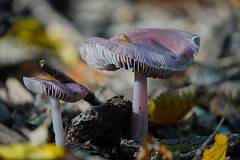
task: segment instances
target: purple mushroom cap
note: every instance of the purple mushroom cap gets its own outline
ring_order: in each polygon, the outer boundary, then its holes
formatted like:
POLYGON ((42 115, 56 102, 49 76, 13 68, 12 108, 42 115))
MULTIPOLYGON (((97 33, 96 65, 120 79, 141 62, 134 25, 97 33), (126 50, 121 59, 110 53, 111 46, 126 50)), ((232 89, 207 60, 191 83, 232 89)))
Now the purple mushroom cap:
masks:
POLYGON ((108 70, 113 71, 122 68, 128 69, 132 68, 133 72, 136 72, 147 77, 160 78, 164 79, 170 77, 175 73, 186 69, 186 66, 192 62, 199 49, 200 40, 199 36, 185 31, 174 29, 134 29, 119 34, 126 36, 131 42, 121 39, 118 34, 109 39, 100 38, 96 37, 90 38, 81 43, 78 48, 82 58, 84 60, 90 65, 95 68, 103 70, 108 70))
POLYGON ((43 79, 37 78, 27 77, 23 77, 23 81, 25 86, 30 90, 35 93, 48 96, 58 98, 56 99, 62 100, 66 102, 75 102, 80 100, 84 98, 88 92, 88 89, 85 87, 76 83, 66 83, 64 84, 56 81, 43 79))

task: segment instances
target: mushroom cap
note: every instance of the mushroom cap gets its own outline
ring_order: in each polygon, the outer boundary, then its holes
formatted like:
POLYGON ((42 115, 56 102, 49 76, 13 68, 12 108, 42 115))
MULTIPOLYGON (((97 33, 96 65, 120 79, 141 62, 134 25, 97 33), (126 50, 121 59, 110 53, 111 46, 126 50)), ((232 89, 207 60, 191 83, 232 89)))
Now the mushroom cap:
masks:
POLYGON ((124 68, 128 70, 132 68, 132 71, 148 77, 159 78, 168 78, 175 73, 186 69, 187 65, 192 62, 199 49, 200 41, 200 37, 194 34, 185 31, 174 29, 133 29, 128 31, 127 31, 108 39, 96 37, 90 38, 79 44, 78 48, 81 56, 88 64, 97 69, 114 71, 121 68, 124 68))
POLYGON ((84 98, 88 92, 89 92, 87 88, 83 86, 76 83, 66 83, 64 84, 57 81, 43 79, 31 77, 23 77, 23 81, 26 88, 35 93, 48 96, 58 98, 56 99, 62 100, 68 102, 74 102, 79 101, 79 100, 84 98))

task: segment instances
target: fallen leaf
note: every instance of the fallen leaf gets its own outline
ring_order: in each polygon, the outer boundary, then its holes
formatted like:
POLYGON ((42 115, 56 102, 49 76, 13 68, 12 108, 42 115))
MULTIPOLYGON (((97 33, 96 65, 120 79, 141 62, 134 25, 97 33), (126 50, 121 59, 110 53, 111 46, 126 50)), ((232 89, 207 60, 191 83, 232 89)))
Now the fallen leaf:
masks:
POLYGON ((210 149, 206 149, 203 153, 203 156, 201 160, 225 160, 227 150, 227 146, 228 140, 227 135, 223 134, 216 134, 214 138, 215 139, 215 143, 214 144, 210 149))
POLYGON ((66 39, 63 35, 55 31, 59 30, 58 26, 57 26, 53 24, 52 23, 51 28, 45 28, 37 19, 30 17, 26 18, 21 18, 17 19, 15 24, 14 25, 9 31, 8 35, 16 38, 16 37, 23 42, 27 44, 32 46, 36 46, 42 48, 46 48, 53 49, 57 55, 64 63, 71 64, 76 63, 79 57, 79 55, 76 46, 68 41, 66 39))
POLYGON ((64 148, 62 147, 58 147, 54 144, 48 144, 41 146, 37 146, 30 143, 14 143, 16 144, 0 145, 0 159, 27 159, 25 160, 34 159, 56 159, 64 156, 64 148))
POLYGON ((184 116, 194 105, 202 95, 203 94, 203 90, 201 86, 199 85, 191 85, 186 87, 185 87, 175 90, 168 91, 163 93, 159 96, 155 100, 151 99, 148 100, 148 108, 149 122, 161 125, 172 125, 174 124, 184 116))

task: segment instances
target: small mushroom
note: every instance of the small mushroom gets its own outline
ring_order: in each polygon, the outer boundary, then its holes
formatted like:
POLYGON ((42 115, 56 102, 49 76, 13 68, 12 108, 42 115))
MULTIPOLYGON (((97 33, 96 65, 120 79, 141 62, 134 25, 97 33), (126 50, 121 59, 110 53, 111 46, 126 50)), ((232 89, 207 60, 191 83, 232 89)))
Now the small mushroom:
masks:
POLYGON ((76 83, 68 83, 64 84, 56 81, 37 78, 27 77, 23 77, 23 81, 26 88, 33 92, 38 94, 50 96, 50 100, 52 112, 53 129, 55 134, 55 141, 57 146, 63 146, 65 142, 65 137, 63 127, 61 114, 59 100, 62 100, 68 102, 75 102, 80 100, 85 97, 89 90, 85 87, 76 83))
POLYGON ((147 82, 146 77, 165 79, 170 77, 175 73, 185 70, 188 64, 192 62, 199 49, 200 41, 200 37, 194 34, 185 31, 174 29, 134 29, 122 33, 111 38, 107 39, 96 37, 90 38, 79 44, 78 48, 81 56, 88 64, 97 69, 113 71, 123 68, 127 70, 131 69, 135 74, 134 87, 133 100, 129 138, 139 141, 147 135, 148 122, 147 115, 147 82))

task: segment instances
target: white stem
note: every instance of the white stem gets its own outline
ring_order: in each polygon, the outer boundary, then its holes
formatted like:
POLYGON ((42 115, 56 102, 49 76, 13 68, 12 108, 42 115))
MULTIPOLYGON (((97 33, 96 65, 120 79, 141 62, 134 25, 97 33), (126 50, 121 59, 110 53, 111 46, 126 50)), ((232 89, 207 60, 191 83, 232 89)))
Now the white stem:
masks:
POLYGON ((65 142, 65 134, 63 128, 61 112, 60 108, 60 104, 58 99, 53 97, 50 97, 51 108, 52 110, 52 112, 51 110, 52 114, 53 130, 55 134, 55 142, 57 146, 63 146, 65 142))
POLYGON ((134 87, 133 99, 132 110, 130 128, 130 138, 135 140, 139 142, 146 136, 147 136, 148 129, 148 125, 147 106, 147 80, 145 76, 141 76, 140 74, 136 73, 135 72, 134 87))

